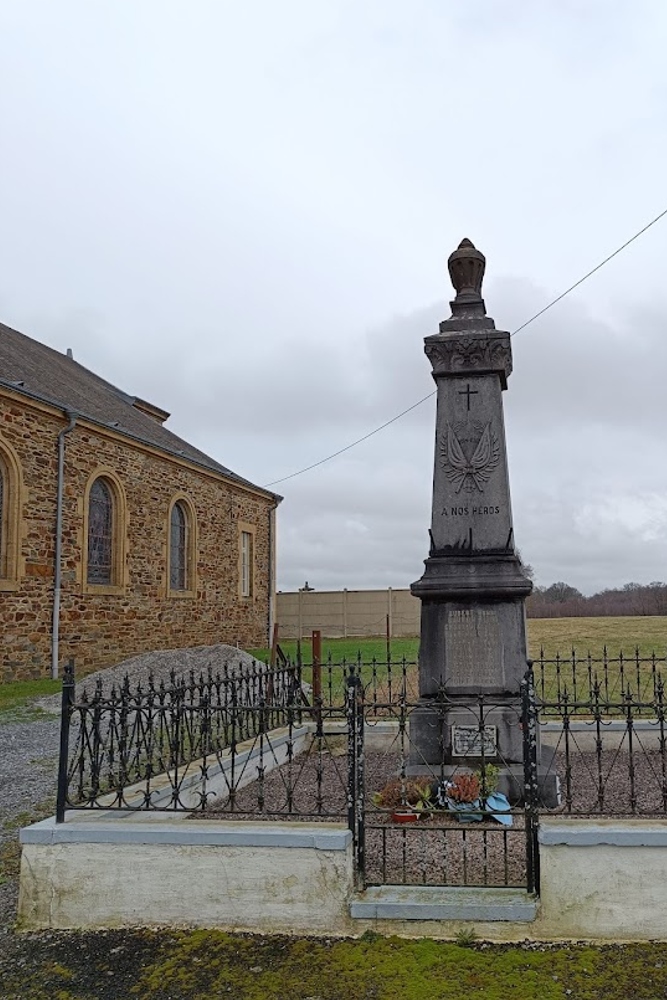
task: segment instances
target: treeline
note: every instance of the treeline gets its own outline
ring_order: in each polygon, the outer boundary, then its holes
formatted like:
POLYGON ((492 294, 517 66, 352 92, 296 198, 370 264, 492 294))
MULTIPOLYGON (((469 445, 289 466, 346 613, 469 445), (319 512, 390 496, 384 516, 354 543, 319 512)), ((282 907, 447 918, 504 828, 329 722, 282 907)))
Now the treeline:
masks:
POLYGON ((667 583, 655 581, 648 584, 628 583, 617 589, 608 589, 587 597, 575 588, 563 582, 558 582, 546 587, 536 587, 526 603, 528 617, 536 618, 619 616, 650 616, 667 615, 667 583))

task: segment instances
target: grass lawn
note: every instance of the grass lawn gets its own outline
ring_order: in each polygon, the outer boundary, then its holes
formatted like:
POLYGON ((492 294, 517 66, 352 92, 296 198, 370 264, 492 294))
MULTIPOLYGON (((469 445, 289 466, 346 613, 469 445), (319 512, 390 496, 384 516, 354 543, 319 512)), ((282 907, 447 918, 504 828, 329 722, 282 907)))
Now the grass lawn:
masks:
POLYGON ((97 1000, 101 997, 140 997, 144 1000, 212 1000, 228 996, 238 1000, 442 1000, 473 996, 482 1000, 562 1000, 565 996, 577 1000, 652 1000, 667 995, 667 945, 658 943, 605 946, 524 944, 515 946, 479 944, 467 947, 460 944, 381 937, 368 932, 360 939, 331 940, 233 935, 215 931, 172 932, 164 930, 72 934, 64 932, 14 937, 0 959, 3 996, 11 1000, 41 1000, 48 997, 63 1000, 97 1000))
POLYGON ((30 703, 35 699, 56 693, 61 690, 62 680, 39 679, 38 680, 11 682, 4 684, 0 683, 0 721, 20 721, 43 716, 40 709, 30 707, 30 703))

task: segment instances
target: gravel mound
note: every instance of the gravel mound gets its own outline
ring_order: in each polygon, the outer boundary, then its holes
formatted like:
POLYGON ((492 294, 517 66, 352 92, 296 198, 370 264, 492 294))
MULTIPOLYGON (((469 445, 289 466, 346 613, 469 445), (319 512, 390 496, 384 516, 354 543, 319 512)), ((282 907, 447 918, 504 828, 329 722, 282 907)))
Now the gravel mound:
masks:
MULTIPOLYGON (((85 676, 76 685, 76 699, 80 698, 85 689, 91 696, 100 678, 104 697, 109 695, 113 686, 119 686, 127 673, 133 689, 140 683, 145 688, 151 675, 157 684, 163 679, 166 685, 170 682, 172 670, 177 677, 186 675, 192 670, 197 677, 200 672, 206 673, 209 668, 215 673, 226 668, 231 674, 240 668, 254 668, 265 669, 265 665, 243 650, 224 644, 157 651, 137 655, 116 665, 85 676)), ((61 695, 57 694, 37 700, 36 704, 46 712, 60 713, 61 695)))

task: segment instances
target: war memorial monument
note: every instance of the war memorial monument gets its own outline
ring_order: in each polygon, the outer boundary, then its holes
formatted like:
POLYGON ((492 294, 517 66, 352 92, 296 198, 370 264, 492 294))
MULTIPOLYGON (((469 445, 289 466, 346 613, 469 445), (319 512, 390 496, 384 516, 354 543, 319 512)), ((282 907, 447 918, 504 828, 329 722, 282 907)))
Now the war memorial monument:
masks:
MULTIPOLYGON (((487 313, 481 291, 486 258, 465 238, 449 258, 448 268, 457 295, 451 303, 452 316, 439 324, 439 333, 425 337, 425 349, 437 387, 437 408, 430 550, 422 577, 410 589, 421 602, 421 634, 419 664, 420 701, 411 718, 411 773, 417 773, 425 766, 444 765, 445 776, 482 754, 501 769, 501 788, 516 802, 523 790, 523 735, 516 703, 527 667, 525 599, 533 590, 515 546, 510 497, 502 396, 513 367, 509 332, 497 330, 487 313), (485 705, 483 727, 476 721, 474 707, 484 694, 485 705)), ((538 777, 544 799, 554 800, 557 782, 538 746, 538 777)))

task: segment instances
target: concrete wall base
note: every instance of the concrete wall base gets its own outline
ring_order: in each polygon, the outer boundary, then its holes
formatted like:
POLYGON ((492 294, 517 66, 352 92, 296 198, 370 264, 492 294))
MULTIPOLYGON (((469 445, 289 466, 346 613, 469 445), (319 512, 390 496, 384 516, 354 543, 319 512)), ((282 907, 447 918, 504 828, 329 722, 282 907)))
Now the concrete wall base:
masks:
POLYGON ((489 940, 667 940, 667 824, 659 821, 544 818, 540 829, 541 895, 539 901, 517 890, 405 887, 372 887, 360 894, 354 890, 352 836, 343 824, 198 821, 183 815, 106 813, 69 813, 63 825, 47 820, 20 831, 23 848, 18 916, 21 929, 105 928, 139 926, 200 926, 268 933, 315 934, 325 936, 360 935, 366 929, 409 937, 453 938, 463 929, 489 940))

